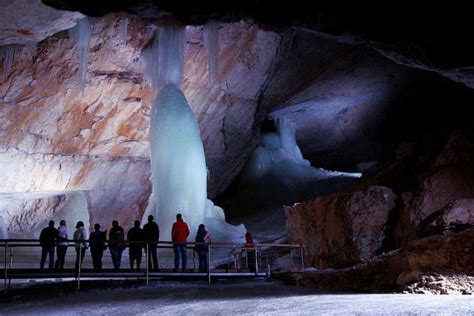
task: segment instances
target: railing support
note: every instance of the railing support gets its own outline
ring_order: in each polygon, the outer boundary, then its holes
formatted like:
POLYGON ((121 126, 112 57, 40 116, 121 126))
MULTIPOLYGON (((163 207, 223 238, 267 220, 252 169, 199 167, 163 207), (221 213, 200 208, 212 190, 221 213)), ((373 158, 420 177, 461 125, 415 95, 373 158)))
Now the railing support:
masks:
POLYGON ((209 285, 211 282, 211 271, 210 267, 211 261, 211 249, 210 244, 207 245, 208 249, 207 268, 208 280, 209 285))
POLYGON ((258 252, 257 247, 256 245, 254 249, 255 255, 255 275, 258 275, 259 270, 258 267, 258 252))
POLYGON ((8 245, 8 241, 5 241, 5 245, 4 250, 5 251, 4 256, 4 288, 5 294, 6 294, 8 290, 7 285, 7 279, 8 275, 7 274, 8 270, 7 265, 7 261, 8 245))
POLYGON ((82 262, 81 257, 82 251, 81 253, 81 248, 82 248, 80 244, 79 243, 78 262, 77 280, 77 291, 81 290, 80 289, 80 285, 81 269, 82 262))
POLYGON ((146 246, 146 285, 150 284, 149 283, 149 254, 150 256, 149 251, 149 244, 147 241, 146 246))
POLYGON ((301 269, 303 272, 305 268, 304 257, 304 247, 302 244, 300 247, 301 264, 301 269))

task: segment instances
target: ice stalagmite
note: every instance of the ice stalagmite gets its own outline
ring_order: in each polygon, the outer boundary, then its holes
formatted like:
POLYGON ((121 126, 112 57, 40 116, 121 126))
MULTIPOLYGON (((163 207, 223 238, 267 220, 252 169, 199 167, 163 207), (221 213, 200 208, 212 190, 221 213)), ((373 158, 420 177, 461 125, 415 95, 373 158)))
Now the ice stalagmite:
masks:
POLYGON ((167 84, 161 91, 153 106, 151 116, 150 138, 153 192, 155 208, 153 212, 157 218, 164 240, 170 238, 171 227, 177 213, 182 213, 184 218, 187 222, 193 237, 199 224, 204 223, 216 241, 225 242, 232 242, 241 241, 245 232, 244 226, 233 226, 226 223, 222 209, 215 207, 207 198, 207 172, 204 149, 196 119, 182 91, 173 84, 167 84))
POLYGON ((79 57, 79 91, 83 92, 85 87, 88 59, 90 48, 91 26, 90 22, 88 18, 83 19, 78 21, 76 26, 69 30, 70 36, 75 39, 79 57))
POLYGON ((205 47, 207 52, 208 62, 208 69, 209 77, 211 82, 216 82, 218 78, 218 61, 219 45, 218 36, 219 24, 215 21, 210 20, 205 26, 204 29, 204 37, 205 47))
POLYGON ((197 121, 182 92, 173 84, 168 84, 161 91, 159 96, 154 102, 151 115, 150 139, 153 186, 156 206, 158 210, 157 218, 163 232, 170 232, 177 213, 182 213, 190 228, 194 228, 203 222, 207 196, 206 187, 207 176, 204 149, 200 137, 197 121))

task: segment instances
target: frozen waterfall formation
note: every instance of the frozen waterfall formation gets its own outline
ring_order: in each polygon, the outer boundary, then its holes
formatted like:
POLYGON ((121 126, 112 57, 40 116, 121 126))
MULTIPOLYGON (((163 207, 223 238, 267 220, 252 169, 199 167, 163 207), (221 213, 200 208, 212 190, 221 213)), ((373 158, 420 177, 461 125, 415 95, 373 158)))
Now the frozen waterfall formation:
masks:
POLYGON ((272 127, 262 133, 260 145, 254 151, 239 177, 238 182, 238 195, 234 204, 240 204, 248 209, 266 206, 278 206, 306 200, 337 190, 361 176, 361 173, 349 173, 333 171, 312 167, 309 161, 304 159, 295 139, 295 127, 291 121, 280 119, 275 119, 266 123, 272 127))
POLYGON ((193 237, 199 224, 204 223, 216 242, 242 242, 245 232, 245 226, 233 226, 226 223, 223 210, 215 206, 207 197, 207 172, 204 149, 197 121, 183 93, 179 88, 182 78, 184 34, 184 29, 171 25, 157 29, 155 33, 155 40, 149 49, 143 52, 145 81, 152 87, 161 89, 159 95, 155 100, 152 107, 150 133, 150 141, 153 193, 145 217, 150 213, 155 214, 162 232, 161 240, 168 240, 176 214, 181 212, 188 224, 193 237))

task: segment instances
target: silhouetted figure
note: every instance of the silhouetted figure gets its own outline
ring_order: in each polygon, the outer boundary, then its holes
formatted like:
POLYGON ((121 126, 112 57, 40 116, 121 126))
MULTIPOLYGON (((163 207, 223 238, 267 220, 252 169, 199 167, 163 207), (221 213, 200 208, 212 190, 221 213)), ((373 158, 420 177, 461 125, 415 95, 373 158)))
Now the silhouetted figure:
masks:
POLYGON ((88 243, 86 242, 88 234, 86 228, 85 230, 84 224, 82 221, 78 221, 76 225, 76 230, 74 233, 76 256, 75 268, 77 271, 81 265, 82 267, 83 258, 84 260, 85 253, 88 247, 88 243))
POLYGON ((186 262, 187 264, 186 247, 187 238, 190 233, 188 226, 184 221, 181 214, 176 214, 176 221, 172 227, 172 239, 174 247, 175 262, 175 266, 174 271, 177 272, 179 268, 179 260, 181 255, 182 263, 182 272, 186 272, 186 262))
POLYGON ((209 234, 205 228, 205 224, 200 224, 196 235, 195 242, 197 243, 201 243, 195 245, 195 249, 198 255, 199 263, 199 272, 207 272, 208 268, 208 245, 211 241, 211 238, 209 234))
POLYGON ((40 238, 40 244, 42 248, 42 251, 40 265, 40 269, 44 269, 44 265, 46 260, 46 257, 49 256, 49 270, 52 270, 54 265, 54 250, 57 238, 58 238, 58 230, 54 226, 54 220, 50 220, 48 226, 41 231, 40 238))
POLYGON ((106 231, 104 232, 100 231, 100 224, 96 223, 94 226, 94 231, 90 234, 89 238, 91 255, 93 263, 94 271, 102 271, 102 259, 104 251, 106 248, 105 244, 106 238, 106 231))
POLYGON ((245 236, 246 240, 245 249, 246 247, 245 251, 247 255, 247 263, 249 271, 254 272, 255 270, 255 257, 254 242, 252 237, 250 233, 248 231, 245 236))
POLYGON ((148 217, 148 223, 144 225, 143 230, 145 240, 148 241, 148 246, 149 254, 147 255, 148 259, 148 265, 149 269, 154 269, 154 272, 158 270, 157 248, 157 244, 159 240, 159 228, 158 223, 154 222, 154 218, 151 214, 148 217), (153 268, 152 265, 152 260, 153 262, 153 268))
POLYGON ((127 236, 127 240, 130 242, 129 249, 130 269, 133 270, 135 260, 137 265, 137 271, 141 270, 140 269, 140 263, 141 263, 143 243, 136 243, 139 241, 144 241, 144 235, 143 231, 140 227, 140 221, 136 220, 134 223, 134 227, 129 230, 127 236))
POLYGON ((67 252, 68 244, 67 239, 68 241, 68 235, 67 228, 65 220, 61 220, 60 225, 58 229, 58 233, 57 254, 57 259, 55 265, 55 270, 60 271, 64 270, 65 258, 67 252))
POLYGON ((109 247, 114 267, 115 270, 119 270, 121 263, 122 253, 125 248, 124 235, 124 231, 123 229, 115 219, 112 223, 112 228, 109 233, 109 247))

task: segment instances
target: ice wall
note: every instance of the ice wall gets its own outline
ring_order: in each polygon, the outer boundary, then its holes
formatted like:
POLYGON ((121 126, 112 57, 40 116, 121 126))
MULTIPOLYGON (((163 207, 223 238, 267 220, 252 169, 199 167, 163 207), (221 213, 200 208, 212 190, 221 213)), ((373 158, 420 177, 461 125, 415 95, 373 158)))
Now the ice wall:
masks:
POLYGON ((209 77, 211 82, 216 82, 218 77, 218 65, 219 43, 218 38, 219 24, 215 21, 210 20, 204 27, 204 41, 208 59, 208 69, 209 77))
POLYGON ((70 36, 75 39, 79 57, 79 91, 82 92, 84 91, 86 79, 88 59, 90 48, 91 26, 89 18, 85 18, 78 21, 76 26, 69 31, 70 36))
POLYGON ((184 28, 176 25, 169 25, 161 27, 154 31, 153 41, 150 47, 149 47, 142 52, 143 73, 146 84, 156 89, 158 89, 169 83, 173 83, 175 86, 180 87, 183 75, 184 51, 184 28))
MULTIPOLYGON (((51 219, 55 221, 55 225, 58 227, 60 220, 65 220, 68 228, 68 234, 71 239, 75 230, 75 226, 78 221, 83 221, 86 229, 89 227, 90 220, 87 197, 83 191, 74 191, 68 193, 64 204, 60 210, 55 213, 51 219)), ((43 226, 46 227, 47 225, 43 226)))

